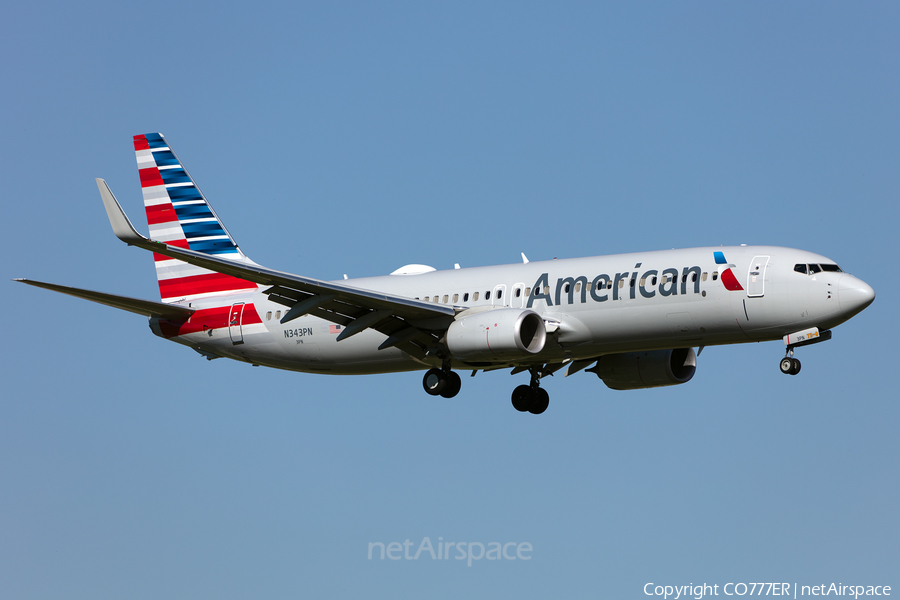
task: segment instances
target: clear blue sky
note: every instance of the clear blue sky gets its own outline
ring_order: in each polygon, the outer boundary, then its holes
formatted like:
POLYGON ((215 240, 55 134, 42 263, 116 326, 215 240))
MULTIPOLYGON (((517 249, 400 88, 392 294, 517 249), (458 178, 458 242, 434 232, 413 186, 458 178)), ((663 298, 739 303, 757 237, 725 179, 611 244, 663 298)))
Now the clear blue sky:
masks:
POLYGON ((900 7, 889 2, 785 2, 503 3, 19 3, 6 6, 0 48, 3 302, 8 321, 0 366, 0 598, 395 598, 400 597, 643 598, 643 585, 770 581, 900 586, 900 449, 896 345, 900 138, 900 7), (591 374, 549 380, 550 409, 539 418, 514 412, 508 394, 528 376, 496 372, 465 379, 458 398, 438 401, 422 392, 419 373, 343 378, 286 373, 201 356, 152 336, 144 318, 7 281, 27 277, 150 299, 158 298, 151 257, 114 239, 92 178, 104 176, 140 229, 145 229, 131 135, 163 131, 248 256, 267 266, 324 279, 385 274, 406 263, 472 266, 541 259, 720 244, 777 244, 824 253, 877 289, 875 304, 835 332, 833 341, 799 351, 804 371, 795 378, 779 374, 780 342, 705 349, 692 382, 668 389, 613 393, 591 374), (531 561, 368 561, 368 542, 418 541, 530 542, 531 561))

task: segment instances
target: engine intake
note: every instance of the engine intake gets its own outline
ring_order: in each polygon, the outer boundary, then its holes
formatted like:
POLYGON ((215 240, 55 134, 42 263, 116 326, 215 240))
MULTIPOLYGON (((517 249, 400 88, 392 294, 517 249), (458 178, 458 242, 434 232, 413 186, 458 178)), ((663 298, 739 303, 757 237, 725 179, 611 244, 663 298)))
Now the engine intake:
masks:
POLYGON ((458 318, 449 326, 446 336, 446 343, 453 356, 468 360, 495 360, 499 358, 518 358, 538 353, 543 349, 546 339, 546 330, 543 320, 536 312, 525 309, 511 309, 507 308, 485 311, 458 318))
POLYGON ((682 384, 690 380, 696 371, 697 358, 693 348, 677 349, 615 354, 602 356, 594 367, 586 370, 596 374, 611 389, 619 390, 642 389, 682 384))

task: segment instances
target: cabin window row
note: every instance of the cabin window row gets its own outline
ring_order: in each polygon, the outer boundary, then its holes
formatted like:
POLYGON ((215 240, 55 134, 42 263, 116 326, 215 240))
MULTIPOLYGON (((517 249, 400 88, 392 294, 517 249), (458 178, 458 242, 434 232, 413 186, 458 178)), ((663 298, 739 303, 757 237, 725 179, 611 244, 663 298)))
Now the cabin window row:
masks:
MULTIPOLYGON (((438 294, 434 296, 426 296, 422 299, 427 302, 447 304, 451 302, 451 295, 447 294, 442 295, 438 294)), ((605 289, 612 290, 615 284, 613 280, 602 280, 597 283, 597 291, 605 289)), ((640 279, 640 286, 645 286, 648 282, 652 286, 656 286, 658 282, 658 276, 651 276, 649 280, 645 277, 640 279)), ((683 274, 680 279, 683 283, 689 280, 693 283, 697 281, 697 273, 693 272, 689 274, 683 274)), ((513 296, 517 298, 523 295, 522 287, 513 287, 513 296)), ((670 275, 662 275, 662 283, 671 283, 675 278, 670 275)), ((582 288, 582 282, 575 282, 574 293, 580 293, 582 288)), ((477 302, 482 295, 478 292, 474 292, 471 296, 473 302, 477 302)), ((532 287, 525 287, 523 296, 527 297, 532 294, 532 287)), ((457 304, 460 299, 460 294, 452 294, 452 303, 457 304)), ((626 286, 626 279, 620 279, 618 283, 619 290, 626 286)), ((707 281, 709 274, 704 271, 700 276, 700 281, 707 281)), ((484 300, 490 300, 492 292, 489 290, 484 292, 484 300)), ((470 293, 463 293, 462 302, 469 302, 470 293)), ((502 299, 503 289, 497 290, 496 300, 502 299)), ((544 286, 543 295, 550 295, 550 286, 544 286)), ((567 283, 562 290, 569 294, 571 284, 567 283)), ((629 280, 630 287, 635 287, 637 279, 633 278, 629 280)), ((713 281, 718 280, 718 271, 713 271, 712 276, 713 281)), ((540 288, 535 288, 534 295, 541 294, 540 288)))
MULTIPOLYGON (((602 280, 597 282, 597 291, 614 289, 614 280, 602 280)), ((651 286, 656 286, 658 282, 658 276, 653 276, 649 278, 644 277, 639 280, 642 287, 647 285, 648 281, 651 286)), ((672 282, 674 278, 670 275, 665 275, 661 278, 663 284, 672 282)), ((580 281, 575 283, 574 293, 581 292, 582 284, 580 281)), ((690 282, 697 282, 697 272, 690 273, 690 282)), ((624 289, 626 280, 621 278, 618 283, 619 289, 624 289)), ((708 273, 705 272, 700 275, 700 281, 707 281, 708 273)), ((635 287, 637 279, 631 278, 629 281, 629 287, 635 287)), ((567 283, 562 290, 566 293, 569 293, 571 285, 567 283)), ((681 282, 688 282, 688 274, 681 275, 681 282)), ((545 285, 544 292, 545 295, 550 293, 550 287, 545 285)), ((714 271, 713 276, 714 281, 717 279, 718 273, 714 271)))
MULTIPOLYGON (((451 296, 448 294, 441 295, 440 294, 433 296, 426 296, 422 299, 426 302, 441 303, 446 304, 451 302, 451 296)), ((476 291, 471 294, 472 301, 477 302, 481 296, 481 293, 476 291)), ((514 288, 513 293, 514 297, 522 297, 522 288, 514 288)), ((460 301, 460 293, 452 294, 452 303, 455 304, 460 301)), ((492 291, 488 290, 483 293, 484 300, 490 300, 492 296, 492 291)), ((462 293, 462 302, 469 302, 470 293, 462 293)), ((498 289, 496 295, 495 299, 502 299, 503 295, 503 289, 498 289)), ((530 288, 526 288, 525 293, 526 297, 530 292, 530 288)))

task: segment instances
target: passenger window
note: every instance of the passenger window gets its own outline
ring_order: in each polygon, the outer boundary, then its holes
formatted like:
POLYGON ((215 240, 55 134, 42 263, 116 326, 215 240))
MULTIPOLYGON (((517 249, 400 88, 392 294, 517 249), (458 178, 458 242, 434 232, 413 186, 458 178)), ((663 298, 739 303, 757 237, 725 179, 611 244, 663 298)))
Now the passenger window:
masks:
POLYGON ((799 273, 806 274, 807 272, 807 265, 805 264, 795 264, 794 269, 794 271, 799 273))
POLYGON ((619 289, 623 289, 624 287, 625 281, 624 279, 620 279, 618 285, 619 289))
POLYGON ((485 300, 489 300, 491 292, 490 291, 486 291, 485 296, 485 300))
POLYGON ((280 311, 276 311, 275 316, 276 319, 280 319, 281 317, 281 311, 279 310, 280 311))
POLYGON ((528 296, 530 296, 531 292, 531 288, 529 287, 527 287, 525 291, 525 295, 528 296))
POLYGON ((809 270, 809 274, 813 274, 821 272, 821 267, 817 264, 809 264, 808 266, 809 270))
POLYGON ((444 295, 443 298, 443 303, 446 304, 447 304, 449 299, 448 295, 444 295))
POLYGON ((694 272, 691 275, 691 282, 696 282, 697 280, 697 274, 698 273, 694 272))
POLYGON ((497 291, 497 299, 498 299, 502 298, 502 294, 503 290, 502 289, 497 291))
POLYGON ((435 303, 439 303, 440 301, 440 297, 439 295, 435 295, 433 298, 433 302, 435 303))
POLYGON ((469 294, 468 293, 464 293, 463 300, 463 302, 468 302, 469 296, 469 294))
POLYGON ((272 315, 272 311, 268 311, 266 314, 266 319, 267 321, 271 320, 272 315))
POLYGON ((644 287, 646 284, 646 277, 642 277, 644 278, 641 278, 640 283, 641 287, 644 287))
POLYGON ((458 293, 453 295, 453 302, 454 304, 458 302, 459 298, 459 294, 458 293))
POLYGON ((517 298, 521 296, 521 292, 522 292, 521 288, 515 288, 515 297, 517 298))
POLYGON ((549 295, 550 293, 550 287, 548 286, 544 286, 544 295, 549 295))
POLYGON ((424 301, 427 302, 431 301, 430 300, 430 296, 426 296, 425 298, 424 296, 424 301))
POLYGON ((633 288, 634 288, 636 283, 636 279, 634 278, 633 277, 630 281, 630 287, 633 288))
POLYGON ((575 291, 576 293, 581 291, 582 285, 582 284, 580 281, 575 284, 575 291))
POLYGON ((712 274, 712 280, 715 281, 718 279, 718 272, 716 271, 715 270, 712 274))
POLYGON ((657 277, 655 276, 653 276, 651 281, 651 285, 654 286, 658 285, 657 284, 657 277))
POLYGON ((686 283, 687 279, 687 274, 683 274, 682 277, 682 283, 686 283))
POLYGON ((701 281, 705 282, 706 280, 707 282, 707 275, 709 275, 705 272, 703 272, 701 276, 701 281))
POLYGON ((474 292, 473 295, 473 301, 478 301, 479 297, 479 292, 474 292))
POLYGON ((564 291, 565 293, 569 293, 570 288, 570 284, 567 283, 564 287, 564 291))

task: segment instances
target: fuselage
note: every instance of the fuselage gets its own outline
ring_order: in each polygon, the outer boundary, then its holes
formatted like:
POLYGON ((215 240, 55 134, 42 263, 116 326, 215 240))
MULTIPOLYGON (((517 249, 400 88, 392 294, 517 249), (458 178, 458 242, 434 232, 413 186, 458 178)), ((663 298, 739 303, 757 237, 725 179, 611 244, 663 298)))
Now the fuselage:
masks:
MULTIPOLYGON (((531 309, 544 319, 549 334, 544 349, 532 357, 536 364, 592 358, 607 354, 775 340, 812 326, 825 331, 845 321, 870 304, 875 294, 862 280, 841 271, 831 259, 807 251, 771 246, 741 246, 681 249, 381 276, 339 281, 344 285, 451 306, 471 312, 505 307, 531 309)), ((377 349, 386 336, 370 329, 338 342, 341 327, 311 315, 280 323, 287 307, 272 301, 259 289, 183 302, 198 311, 186 322, 150 320, 154 332, 212 357, 219 356, 277 368, 316 373, 355 374, 417 370, 440 364, 414 358, 396 348, 377 349)), ((454 369, 473 369, 503 366, 503 360, 491 364, 453 360, 454 369)))

